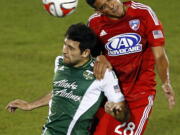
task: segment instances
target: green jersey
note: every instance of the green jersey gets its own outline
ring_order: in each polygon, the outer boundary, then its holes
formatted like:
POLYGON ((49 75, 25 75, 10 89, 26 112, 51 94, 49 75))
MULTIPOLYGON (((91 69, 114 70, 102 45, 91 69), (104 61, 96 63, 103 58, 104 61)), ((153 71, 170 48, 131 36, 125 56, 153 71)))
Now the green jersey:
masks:
POLYGON ((96 80, 94 76, 93 71, 94 60, 92 59, 82 66, 77 68, 63 64, 63 57, 57 56, 55 64, 55 73, 54 77, 53 84, 52 98, 49 104, 49 114, 47 123, 45 125, 45 129, 42 135, 87 135, 89 134, 88 130, 90 127, 94 116, 101 104, 105 95, 109 101, 118 102, 123 101, 124 98, 119 88, 118 81, 116 77, 112 71, 106 71, 104 79, 100 80, 96 80))

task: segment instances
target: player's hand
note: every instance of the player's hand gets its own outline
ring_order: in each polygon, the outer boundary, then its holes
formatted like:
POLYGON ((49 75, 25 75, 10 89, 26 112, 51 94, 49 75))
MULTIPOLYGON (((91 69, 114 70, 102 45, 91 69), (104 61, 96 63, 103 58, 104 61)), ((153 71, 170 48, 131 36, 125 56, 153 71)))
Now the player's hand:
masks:
MULTIPOLYGON (((105 111, 106 112, 113 116, 114 117, 115 117, 115 113, 113 111, 115 107, 114 103, 115 104, 114 102, 106 102, 105 107, 104 105, 105 111)), ((122 107, 121 109, 120 107, 118 111, 122 110, 122 107)))
POLYGON ((106 70, 108 67, 108 69, 112 69, 112 66, 111 65, 104 55, 101 55, 97 57, 94 65, 94 74, 97 80, 98 79, 99 80, 103 78, 106 70))
POLYGON ((162 88, 166 97, 168 101, 169 107, 169 109, 172 109, 175 104, 175 94, 170 83, 164 83, 162 86, 162 88))
POLYGON ((128 110, 125 104, 125 102, 113 103, 115 102, 106 102, 105 107, 105 112, 106 112, 116 118, 118 121, 125 122, 129 119, 130 115, 128 110))
POLYGON ((6 109, 10 112, 15 112, 17 108, 18 109, 19 109, 27 111, 32 110, 32 109, 31 105, 27 102, 23 100, 19 99, 15 99, 17 100, 12 101, 9 103, 8 104, 6 107, 6 109))

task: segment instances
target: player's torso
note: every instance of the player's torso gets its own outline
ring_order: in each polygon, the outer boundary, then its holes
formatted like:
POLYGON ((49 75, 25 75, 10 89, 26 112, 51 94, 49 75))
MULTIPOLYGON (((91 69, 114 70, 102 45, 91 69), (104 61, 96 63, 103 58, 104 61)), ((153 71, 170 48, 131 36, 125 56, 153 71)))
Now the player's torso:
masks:
MULTIPOLYGON (((84 68, 76 69, 78 68, 70 68, 64 65, 58 67, 58 69, 54 76, 52 98, 50 105, 50 109, 49 118, 48 124, 46 125, 49 129, 52 128, 52 132, 57 132, 57 134, 61 134, 64 135, 66 134, 71 135, 69 134, 77 135, 81 134, 84 135, 88 134, 88 129, 94 113, 96 112, 98 107, 101 102, 101 100, 97 101, 99 102, 90 101, 94 99, 92 98, 91 100, 91 95, 86 92, 88 91, 86 90, 91 91, 93 90, 89 90, 90 85, 95 81, 95 78, 92 71, 92 66, 91 68, 90 64, 84 68)), ((94 95, 99 99, 103 98, 102 97, 100 92, 99 91, 95 91, 94 95)))
POLYGON ((130 7, 129 7, 125 16, 118 20, 112 20, 105 16, 96 14, 94 17, 93 22, 90 21, 91 25, 90 26, 95 32, 98 36, 105 48, 104 53, 114 68, 119 78, 121 87, 126 90, 124 94, 128 94, 128 88, 134 88, 136 82, 143 86, 144 84, 151 83, 151 85, 155 86, 153 68, 154 70, 154 58, 151 49, 148 45, 147 34, 147 24, 146 15, 144 15, 142 10, 135 10, 130 7), (145 80, 149 74, 152 78, 152 79, 145 82, 145 80))
POLYGON ((113 20, 105 16, 97 14, 93 15, 98 17, 94 17, 93 24, 90 26, 95 32, 103 44, 105 48, 104 52, 112 63, 113 65, 117 65, 117 61, 120 62, 119 65, 127 63, 136 57, 142 54, 147 47, 146 26, 146 21, 145 16, 139 14, 131 13, 133 12, 131 8, 128 8, 127 14, 125 16, 118 20, 113 20))

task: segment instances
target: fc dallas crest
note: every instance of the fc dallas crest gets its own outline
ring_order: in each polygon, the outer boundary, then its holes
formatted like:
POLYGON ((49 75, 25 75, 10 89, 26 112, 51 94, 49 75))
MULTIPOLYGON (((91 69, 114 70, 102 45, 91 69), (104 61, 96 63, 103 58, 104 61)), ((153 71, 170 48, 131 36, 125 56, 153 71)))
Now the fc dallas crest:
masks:
POLYGON ((129 20, 129 25, 131 29, 137 31, 139 28, 140 24, 140 20, 139 19, 135 19, 130 21, 129 20))

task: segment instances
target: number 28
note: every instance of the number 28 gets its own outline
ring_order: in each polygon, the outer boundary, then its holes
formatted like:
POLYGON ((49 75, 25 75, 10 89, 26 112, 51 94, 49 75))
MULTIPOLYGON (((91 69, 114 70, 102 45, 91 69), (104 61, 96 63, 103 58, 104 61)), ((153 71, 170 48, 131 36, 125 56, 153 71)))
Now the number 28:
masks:
POLYGON ((119 129, 124 128, 126 126, 126 122, 124 123, 119 125, 115 128, 114 132, 120 135, 127 135, 127 134, 128 130, 130 133, 128 135, 133 135, 134 134, 135 124, 133 122, 129 122, 127 125, 127 126, 123 131, 119 131, 119 129))

